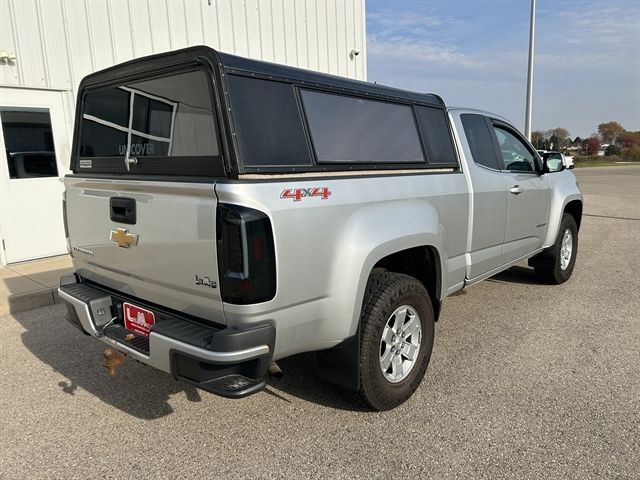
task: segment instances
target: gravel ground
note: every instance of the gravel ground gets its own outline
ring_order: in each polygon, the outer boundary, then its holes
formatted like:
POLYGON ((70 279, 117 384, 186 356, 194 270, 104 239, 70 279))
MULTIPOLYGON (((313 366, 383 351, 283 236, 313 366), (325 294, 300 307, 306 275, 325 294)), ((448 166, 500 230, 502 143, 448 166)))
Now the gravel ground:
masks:
POLYGON ((316 377, 313 355, 302 355, 280 362, 286 377, 270 383, 266 391, 242 400, 226 400, 175 382, 170 376, 129 360, 112 380, 101 367, 102 343, 84 336, 62 320, 63 308, 55 306, 0 318, 0 430, 4 439, 0 448, 0 478, 319 478, 577 478, 581 479, 638 478, 640 462, 640 168, 622 167, 576 170, 586 199, 577 264, 571 281, 556 287, 536 284, 529 269, 518 266, 449 298, 436 329, 436 344, 426 379, 411 400, 391 413, 366 413, 352 406, 338 389, 316 377))

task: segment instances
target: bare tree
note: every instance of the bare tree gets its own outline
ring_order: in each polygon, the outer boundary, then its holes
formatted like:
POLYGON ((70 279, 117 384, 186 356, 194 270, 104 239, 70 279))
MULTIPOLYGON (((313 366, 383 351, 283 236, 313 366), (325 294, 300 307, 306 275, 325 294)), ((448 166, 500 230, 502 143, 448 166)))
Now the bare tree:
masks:
POLYGON ((531 142, 537 150, 538 149, 544 149, 545 145, 546 136, 547 136, 545 131, 540 130, 536 130, 532 132, 531 137, 531 142))
POLYGON ((560 150, 566 148, 570 142, 569 133, 567 129, 560 127, 556 127, 550 131, 550 136, 554 145, 553 149, 560 150))

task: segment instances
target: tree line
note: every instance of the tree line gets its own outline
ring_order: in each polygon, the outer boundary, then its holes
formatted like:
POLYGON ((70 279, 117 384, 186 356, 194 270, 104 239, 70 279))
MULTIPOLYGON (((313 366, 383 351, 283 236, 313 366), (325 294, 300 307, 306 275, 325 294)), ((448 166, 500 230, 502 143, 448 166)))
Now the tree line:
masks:
POLYGON ((548 130, 537 130, 532 132, 531 143, 538 149, 561 151, 565 153, 576 152, 576 154, 590 156, 597 155, 603 145, 608 145, 603 153, 607 156, 618 156, 627 161, 640 161, 640 131, 628 131, 619 123, 615 121, 609 121, 598 125, 597 132, 584 139, 577 137, 572 140, 567 129, 560 127, 548 130))

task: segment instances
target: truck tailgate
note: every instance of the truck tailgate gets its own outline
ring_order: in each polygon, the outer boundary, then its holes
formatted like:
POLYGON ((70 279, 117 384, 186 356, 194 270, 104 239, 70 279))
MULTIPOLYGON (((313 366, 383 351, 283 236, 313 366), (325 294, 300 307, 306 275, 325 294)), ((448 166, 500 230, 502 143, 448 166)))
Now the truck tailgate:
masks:
POLYGON ((77 274, 86 279, 137 298, 220 324, 225 324, 219 288, 216 246, 216 210, 217 202, 213 183, 193 183, 87 178, 68 175, 65 179, 66 193, 66 213, 72 257, 77 274))

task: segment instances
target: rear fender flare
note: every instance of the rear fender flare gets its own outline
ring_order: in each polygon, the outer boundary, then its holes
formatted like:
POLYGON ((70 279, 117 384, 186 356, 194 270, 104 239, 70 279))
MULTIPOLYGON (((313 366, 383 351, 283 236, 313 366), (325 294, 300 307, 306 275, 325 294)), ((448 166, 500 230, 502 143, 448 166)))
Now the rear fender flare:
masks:
MULTIPOLYGON (((341 317, 346 320, 342 328, 343 339, 355 335, 359 323, 366 285, 370 274, 376 263, 387 256, 407 249, 423 246, 433 247, 437 250, 440 263, 440 271, 442 276, 446 275, 446 256, 442 254, 444 243, 444 233, 437 210, 426 201, 404 201, 386 205, 376 205, 364 208, 355 213, 348 223, 348 228, 343 232, 342 241, 332 271, 333 296, 337 300, 336 304, 341 306, 341 317)), ((437 285, 446 285, 446 279, 441 278, 437 285)), ((437 297, 441 297, 441 292, 437 292, 437 297)))

